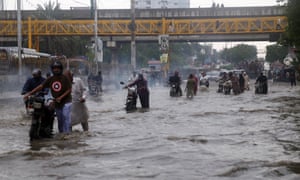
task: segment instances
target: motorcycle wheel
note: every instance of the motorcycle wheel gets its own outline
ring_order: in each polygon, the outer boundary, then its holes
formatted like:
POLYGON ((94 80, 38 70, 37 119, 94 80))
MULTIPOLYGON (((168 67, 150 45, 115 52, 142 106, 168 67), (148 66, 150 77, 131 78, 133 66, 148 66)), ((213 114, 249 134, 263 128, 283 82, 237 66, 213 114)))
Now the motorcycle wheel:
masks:
POLYGON ((137 109, 135 104, 131 103, 133 102, 130 102, 126 103, 126 111, 133 111, 137 109))
POLYGON ((37 116, 36 118, 33 114, 31 126, 29 132, 29 134, 30 140, 39 139, 40 137, 39 135, 41 123, 41 116, 37 116))

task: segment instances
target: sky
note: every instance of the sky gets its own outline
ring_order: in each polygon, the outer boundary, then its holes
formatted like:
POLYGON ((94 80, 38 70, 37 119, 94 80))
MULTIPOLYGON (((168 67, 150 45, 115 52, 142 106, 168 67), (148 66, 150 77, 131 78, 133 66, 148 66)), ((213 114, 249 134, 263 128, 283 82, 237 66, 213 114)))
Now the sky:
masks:
MULTIPOLYGON (((221 4, 223 3, 225 7, 229 7, 250 6, 269 6, 276 5, 276 0, 190 0, 190 6, 191 8, 204 7, 211 7, 212 3, 214 2, 217 4, 221 4)), ((132 0, 97 0, 97 4, 99 9, 120 9, 124 8, 125 9, 129 9, 130 7, 130 1, 132 0)), ((60 3, 62 9, 68 9, 71 7, 85 7, 90 6, 90 0, 51 0, 51 1, 56 3, 56 2, 60 3)), ((39 4, 49 3, 49 0, 20 0, 22 3, 22 9, 36 9, 36 5, 39 4)), ((17 5, 16 4, 17 0, 3 0, 5 5, 6 9, 16 9, 17 5)))
MULTIPOLYGON (((190 8, 207 7, 211 7, 213 2, 217 4, 224 4, 225 7, 230 7, 253 6, 272 6, 277 5, 276 0, 190 0, 190 8)), ((230 48, 235 46, 235 45, 243 43, 243 44, 256 45, 258 50, 258 57, 265 57, 265 46, 275 43, 265 42, 222 42, 214 43, 216 42, 212 43, 214 49, 221 50, 225 48, 225 47, 230 48)), ((99 9, 130 9, 130 0, 97 0, 97 5, 99 9)), ((70 9, 70 7, 86 7, 90 6, 90 0, 51 0, 53 2, 57 2, 62 6, 59 6, 63 9, 70 9)), ((20 0, 22 3, 21 7, 25 10, 36 9, 37 4, 41 4, 48 3, 49 0, 20 0)), ((9 10, 17 9, 17 0, 4 0, 4 7, 9 10)), ((210 43, 205 43, 208 44, 210 43)))

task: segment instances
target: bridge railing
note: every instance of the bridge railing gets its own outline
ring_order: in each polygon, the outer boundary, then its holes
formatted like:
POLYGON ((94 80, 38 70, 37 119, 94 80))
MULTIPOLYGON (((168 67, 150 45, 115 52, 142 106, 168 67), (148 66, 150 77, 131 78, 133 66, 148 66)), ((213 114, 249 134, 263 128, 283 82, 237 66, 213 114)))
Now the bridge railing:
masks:
MULTIPOLYGON (((204 19, 200 18, 196 19, 138 19, 135 20, 135 32, 137 36, 142 35, 152 35, 169 34, 170 36, 175 35, 187 35, 220 34, 236 34, 267 33, 275 33, 284 32, 287 26, 287 18, 284 16, 271 16, 269 17, 254 17, 232 18, 216 18, 204 19)), ((26 36, 55 36, 84 35, 94 35, 94 20, 33 20, 29 19, 22 22, 22 34, 26 36)), ((131 20, 125 19, 115 19, 111 20, 98 20, 98 34, 101 36, 127 36, 131 34, 132 27, 131 20)), ((17 36, 17 21, 7 20, 0 21, 0 36, 17 36)))

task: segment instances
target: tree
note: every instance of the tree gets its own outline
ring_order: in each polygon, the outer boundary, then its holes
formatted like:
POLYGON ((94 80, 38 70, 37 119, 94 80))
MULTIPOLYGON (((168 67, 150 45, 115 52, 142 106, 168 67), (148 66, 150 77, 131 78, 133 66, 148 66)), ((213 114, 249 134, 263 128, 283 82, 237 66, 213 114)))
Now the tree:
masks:
POLYGON ((37 6, 37 10, 40 11, 41 16, 50 20, 56 19, 60 16, 55 15, 57 14, 56 12, 60 10, 60 5, 58 2, 57 4, 53 2, 49 1, 48 3, 44 3, 43 5, 39 4, 37 6))
POLYGON ((300 10, 300 5, 299 0, 289 0, 288 3, 287 11, 288 21, 288 30, 289 38, 291 42, 290 44, 300 47, 300 21, 299 16, 300 18, 300 13, 299 8, 300 10))
POLYGON ((288 28, 281 38, 280 43, 289 47, 293 47, 295 49, 295 53, 297 57, 297 59, 294 59, 292 63, 296 68, 299 72, 300 70, 300 55, 299 51, 300 45, 300 21, 299 16, 300 18, 300 13, 299 8, 300 10, 300 5, 299 0, 288 0, 287 5, 287 6, 288 28))
MULTIPOLYGON (((64 55, 68 57, 72 57, 86 54, 88 50, 84 47, 88 44, 91 38, 87 37, 73 36, 68 37, 54 36, 52 37, 48 36, 43 38, 40 44, 40 51, 47 52, 51 54, 58 55, 64 55)), ((38 18, 45 18, 51 20, 57 20, 59 17, 57 12, 60 11, 60 6, 59 2, 58 4, 50 1, 47 3, 42 4, 44 5, 38 4, 37 10, 40 11, 40 15, 42 15, 38 18)))
POLYGON ((288 47, 286 46, 284 46, 276 44, 275 45, 271 45, 266 47, 267 49, 266 58, 265 60, 270 63, 274 62, 278 60, 282 63, 284 58, 285 58, 288 53, 288 47))
POLYGON ((240 44, 232 48, 227 49, 227 48, 222 51, 221 52, 221 58, 222 58, 230 62, 235 65, 236 65, 242 62, 247 61, 256 60, 257 58, 257 48, 254 46, 247 45, 243 44, 240 44))

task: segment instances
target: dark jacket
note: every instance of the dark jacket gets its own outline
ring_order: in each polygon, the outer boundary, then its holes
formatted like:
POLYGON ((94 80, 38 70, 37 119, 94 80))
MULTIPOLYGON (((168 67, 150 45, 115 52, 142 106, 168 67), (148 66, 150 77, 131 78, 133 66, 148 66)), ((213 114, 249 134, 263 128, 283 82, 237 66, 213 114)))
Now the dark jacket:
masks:
POLYGON ((181 84, 181 78, 179 76, 175 75, 173 77, 172 75, 169 79, 169 83, 170 85, 174 84, 178 86, 181 84))
POLYGON ((45 81, 45 78, 43 77, 36 77, 38 78, 30 77, 32 78, 28 78, 24 85, 22 89, 21 95, 23 95, 31 91, 35 88, 41 84, 45 81))
POLYGON ((147 79, 146 81, 143 77, 142 79, 139 78, 133 82, 129 84, 128 83, 128 87, 131 87, 136 85, 137 89, 137 93, 140 94, 147 92, 148 92, 148 90, 147 79))

